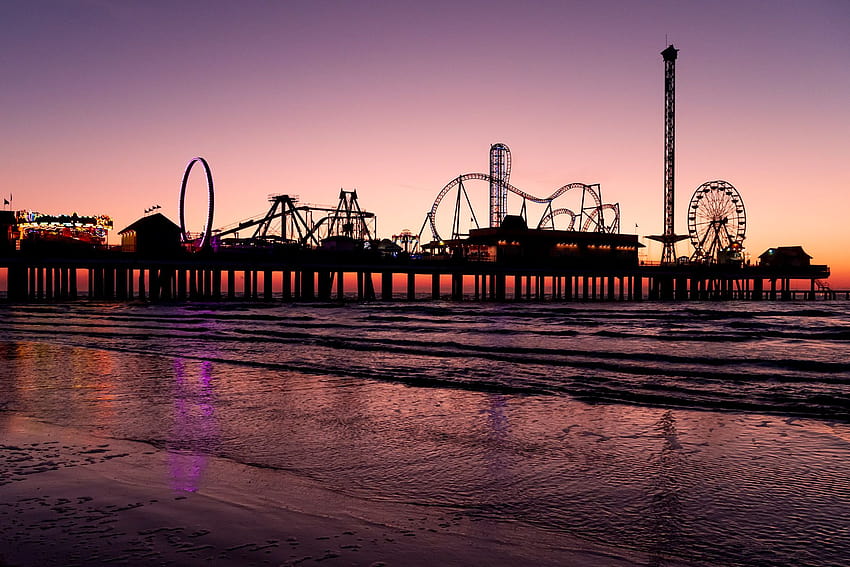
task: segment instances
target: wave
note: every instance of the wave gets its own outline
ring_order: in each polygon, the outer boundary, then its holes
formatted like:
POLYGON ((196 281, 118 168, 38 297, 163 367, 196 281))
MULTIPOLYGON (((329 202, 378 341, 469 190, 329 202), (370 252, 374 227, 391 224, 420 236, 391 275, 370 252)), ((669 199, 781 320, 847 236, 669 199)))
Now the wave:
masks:
POLYGON ((420 387, 455 388, 520 395, 569 395, 593 403, 622 403, 849 418, 850 402, 844 392, 850 384, 850 329, 846 311, 783 306, 774 310, 763 306, 742 312, 737 304, 724 307, 602 304, 596 305, 510 304, 487 306, 447 304, 393 304, 380 306, 323 304, 305 306, 206 304, 151 306, 42 305, 0 308, 6 322, 0 340, 32 340, 140 354, 148 353, 261 368, 274 372, 296 372, 342 378, 390 381, 420 387))
MULTIPOLYGON (((523 346, 477 344, 455 340, 431 340, 427 337, 409 339, 389 336, 357 336, 358 326, 330 323, 324 324, 293 326, 280 330, 233 327, 219 330, 203 338, 213 343, 289 343, 362 352, 401 352, 412 355, 441 357, 477 357, 519 363, 569 365, 581 368, 604 368, 619 370, 625 368, 611 361, 675 365, 679 365, 683 375, 704 375, 705 371, 695 371, 688 368, 734 367, 733 372, 723 374, 724 378, 739 377, 741 367, 821 373, 824 381, 831 381, 836 374, 850 372, 850 362, 832 362, 802 359, 713 356, 701 356, 652 352, 623 352, 600 350, 566 349, 559 345, 527 347, 523 346), (348 330, 353 332, 338 334, 314 333, 316 328, 348 330)), ((88 322, 84 325, 66 325, 62 330, 63 336, 90 339, 137 339, 155 336, 148 332, 155 330, 163 336, 195 336, 208 329, 201 329, 187 322, 180 324, 137 324, 127 329, 116 329, 113 324, 88 322)), ((18 332, 50 336, 56 335, 55 323, 50 322, 14 323, 18 332)), ((593 335, 608 338, 659 338, 622 332, 604 331, 593 335)), ((635 373, 658 373, 658 368, 632 368, 635 373)), ((559 331, 559 336, 568 337, 579 335, 577 331, 559 331)), ((485 334, 498 335, 505 330, 489 331, 485 334)), ((701 336, 702 340, 712 341, 716 338, 701 336)), ((675 341, 671 336, 661 340, 675 341)))

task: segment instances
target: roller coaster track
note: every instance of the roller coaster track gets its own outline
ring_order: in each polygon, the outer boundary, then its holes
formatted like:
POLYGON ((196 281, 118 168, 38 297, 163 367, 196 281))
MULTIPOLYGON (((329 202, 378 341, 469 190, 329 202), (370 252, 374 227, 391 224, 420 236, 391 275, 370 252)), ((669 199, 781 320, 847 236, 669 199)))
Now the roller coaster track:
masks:
POLYGON ((594 222, 596 226, 596 231, 601 232, 618 233, 620 228, 619 223, 620 218, 619 203, 609 204, 611 203, 604 203, 592 209, 581 228, 582 231, 589 231, 594 222), (605 224, 604 210, 614 211, 613 219, 610 225, 606 226, 605 224))
MULTIPOLYGON (((501 183, 504 188, 526 200, 536 203, 550 205, 557 198, 574 189, 579 189, 592 197, 593 207, 582 207, 592 211, 580 228, 585 231, 595 223, 598 231, 605 231, 610 232, 619 228, 619 206, 615 204, 603 204, 598 191, 591 185, 580 183, 570 183, 559 188, 547 197, 537 197, 514 186, 503 180, 495 180, 492 175, 481 173, 466 173, 455 178, 443 187, 437 196, 428 215, 428 220, 434 241, 442 240, 436 225, 436 215, 438 207, 445 196, 454 188, 466 181, 473 180, 480 180, 492 183, 501 183), (604 210, 612 210, 615 214, 615 218, 610 227, 604 227, 604 210)), ((568 209, 558 209, 547 212, 537 225, 541 228, 554 217, 563 214, 570 214, 572 218, 569 230, 573 230, 576 216, 580 216, 568 209)))
POLYGON ((374 223, 375 213, 361 210, 358 203, 356 191, 340 190, 339 202, 336 208, 311 205, 297 205, 297 198, 286 195, 271 195, 269 199, 271 206, 267 213, 261 218, 246 220, 218 231, 219 238, 236 234, 247 229, 255 229, 250 239, 256 242, 263 242, 277 238, 279 242, 295 243, 301 246, 319 247, 325 237, 336 236, 344 236, 363 241, 371 240, 373 229, 369 229, 369 222, 374 223), (280 236, 270 234, 274 222, 280 222, 280 236), (313 213, 323 215, 319 220, 314 220, 313 213))
POLYGON ((575 220, 577 216, 572 210, 565 208, 559 208, 561 209, 556 209, 549 212, 544 215, 539 222, 537 228, 539 229, 543 229, 547 223, 551 223, 552 228, 554 228, 554 224, 552 221, 554 217, 564 215, 569 215, 571 219, 569 224, 567 230, 574 230, 575 220))

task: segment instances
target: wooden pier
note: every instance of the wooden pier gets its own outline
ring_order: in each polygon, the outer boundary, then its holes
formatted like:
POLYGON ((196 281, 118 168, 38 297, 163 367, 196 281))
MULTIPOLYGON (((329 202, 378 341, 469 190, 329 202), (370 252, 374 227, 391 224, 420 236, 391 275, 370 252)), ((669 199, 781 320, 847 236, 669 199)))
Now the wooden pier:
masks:
POLYGON ((783 270, 758 267, 659 266, 558 268, 535 266, 510 266, 487 262, 471 263, 404 261, 339 262, 335 261, 223 258, 212 255, 168 260, 146 260, 129 257, 86 259, 62 259, 15 257, 0 259, 0 296, 9 302, 70 301, 84 299, 124 301, 338 301, 447 300, 462 301, 636 301, 741 300, 850 299, 850 292, 821 289, 815 283, 829 276, 826 265, 783 270))

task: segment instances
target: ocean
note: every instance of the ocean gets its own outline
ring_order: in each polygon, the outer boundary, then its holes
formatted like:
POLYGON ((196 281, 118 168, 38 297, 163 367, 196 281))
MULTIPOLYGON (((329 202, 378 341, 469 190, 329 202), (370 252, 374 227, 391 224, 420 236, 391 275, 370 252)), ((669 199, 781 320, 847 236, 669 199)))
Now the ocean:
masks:
POLYGON ((657 566, 674 557, 709 565, 847 565, 850 553, 850 302, 545 303, 219 304, 164 305, 91 303, 0 306, 0 414, 17 414, 110 437, 142 441, 170 452, 168 475, 175 491, 203 490, 206 459, 213 457, 295 474, 359 499, 439 508, 458 520, 482 518, 520 524, 556 542, 560 534, 647 554, 657 566))

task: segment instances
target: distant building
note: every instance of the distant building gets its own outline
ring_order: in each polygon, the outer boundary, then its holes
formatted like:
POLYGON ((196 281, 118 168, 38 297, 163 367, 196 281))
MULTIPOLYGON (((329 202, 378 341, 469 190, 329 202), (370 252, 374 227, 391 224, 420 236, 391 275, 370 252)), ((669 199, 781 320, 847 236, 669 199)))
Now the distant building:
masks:
POLYGON ((761 266, 769 268, 806 268, 810 266, 812 257, 805 252, 801 246, 782 246, 780 247, 770 248, 759 256, 759 262, 761 266))
POLYGON ((123 252, 133 253, 143 256, 153 257, 174 255, 181 250, 181 230, 179 226, 160 213, 156 213, 142 218, 117 233, 121 236, 121 248, 123 252))

